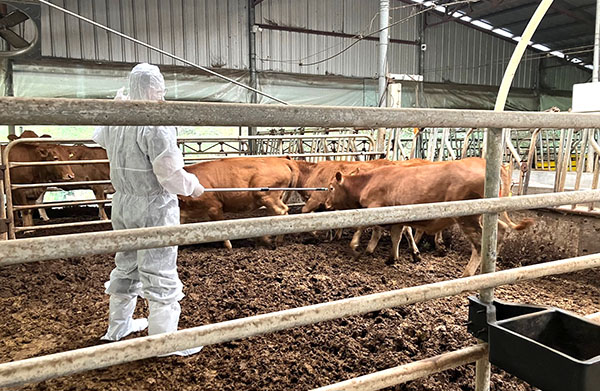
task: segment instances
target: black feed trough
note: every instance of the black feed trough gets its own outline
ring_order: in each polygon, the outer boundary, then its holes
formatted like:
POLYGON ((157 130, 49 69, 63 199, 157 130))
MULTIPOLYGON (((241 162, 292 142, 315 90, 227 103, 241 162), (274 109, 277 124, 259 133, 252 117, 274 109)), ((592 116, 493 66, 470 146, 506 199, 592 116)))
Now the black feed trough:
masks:
POLYGON ((476 298, 470 297, 469 319, 470 317, 469 331, 479 339, 487 340, 489 344, 489 358, 491 363, 544 391, 600 391, 600 325, 574 314, 556 308, 514 304, 496 301, 491 305, 485 305, 476 298))

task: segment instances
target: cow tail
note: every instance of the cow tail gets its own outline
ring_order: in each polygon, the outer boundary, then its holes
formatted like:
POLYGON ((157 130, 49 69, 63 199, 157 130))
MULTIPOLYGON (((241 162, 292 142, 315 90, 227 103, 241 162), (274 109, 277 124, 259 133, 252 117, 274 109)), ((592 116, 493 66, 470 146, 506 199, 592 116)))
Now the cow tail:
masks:
POLYGON ((500 217, 501 215, 503 221, 512 229, 517 230, 517 231, 524 230, 532 226, 535 221, 534 219, 530 218, 526 218, 522 220, 518 223, 514 223, 509 217, 507 212, 505 211, 500 214, 500 217))

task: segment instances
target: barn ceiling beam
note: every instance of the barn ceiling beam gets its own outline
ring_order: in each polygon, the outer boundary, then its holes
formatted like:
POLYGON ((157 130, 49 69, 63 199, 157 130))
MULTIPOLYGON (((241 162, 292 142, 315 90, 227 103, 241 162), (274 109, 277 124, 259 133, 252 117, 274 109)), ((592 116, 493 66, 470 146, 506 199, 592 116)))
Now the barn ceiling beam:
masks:
POLYGON ((482 12, 474 12, 469 14, 469 16, 475 19, 483 18, 484 19, 499 17, 501 17, 506 14, 517 12, 529 8, 535 8, 537 3, 526 3, 521 5, 514 7, 491 12, 492 13, 486 13, 487 8, 480 8, 482 12))
MULTIPOLYGON (((331 31, 327 31, 307 29, 298 27, 287 26, 283 26, 271 24, 257 24, 255 25, 263 29, 301 33, 318 35, 339 37, 346 38, 352 38, 356 39, 361 38, 355 34, 351 34, 331 31)), ((419 43, 418 41, 414 41, 390 38, 390 42, 399 44, 418 45, 419 43)), ((379 38, 375 36, 365 36, 361 39, 372 41, 379 41, 379 38)))

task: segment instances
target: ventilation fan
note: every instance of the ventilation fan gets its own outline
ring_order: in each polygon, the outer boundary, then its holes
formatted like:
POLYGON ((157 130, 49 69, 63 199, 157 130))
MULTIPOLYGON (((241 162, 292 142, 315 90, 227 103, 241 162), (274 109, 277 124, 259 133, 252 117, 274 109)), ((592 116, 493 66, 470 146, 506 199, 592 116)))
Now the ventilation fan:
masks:
POLYGON ((30 57, 39 57, 41 53, 39 42, 40 30, 41 25, 40 20, 40 6, 36 2, 26 1, 6 1, 0 0, 0 58, 23 56, 30 57))

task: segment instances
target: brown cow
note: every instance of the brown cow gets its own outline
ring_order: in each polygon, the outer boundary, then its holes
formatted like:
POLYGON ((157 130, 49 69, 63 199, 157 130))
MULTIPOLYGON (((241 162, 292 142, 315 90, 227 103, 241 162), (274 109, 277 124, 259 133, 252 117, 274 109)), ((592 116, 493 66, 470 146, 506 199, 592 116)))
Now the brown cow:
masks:
MULTIPOLYGON (((299 170, 296 162, 286 158, 264 157, 243 157, 239 158, 222 159, 194 164, 185 167, 185 170, 197 176, 201 184, 206 188, 236 188, 285 187, 296 187, 298 180, 299 170)), ((182 222, 208 220, 222 220, 225 212, 248 212, 255 211, 264 205, 270 215, 284 215, 288 213, 288 206, 282 201, 283 191, 259 192, 239 191, 241 192, 207 192, 198 198, 179 196, 182 222)), ((226 241, 225 246, 231 250, 231 241, 226 241)), ((269 242, 268 238, 263 238, 265 242, 269 242)))
MULTIPOLYGON (((464 200, 482 198, 484 194, 485 170, 485 160, 480 158, 470 158, 457 161, 442 162, 410 167, 392 166, 379 168, 366 173, 349 176, 339 172, 332 181, 326 203, 327 209, 367 208, 464 200)), ((478 268, 481 260, 481 227, 479 215, 412 222, 408 224, 431 235, 456 223, 467 237, 472 246, 471 258, 464 272, 465 276, 474 275, 478 268)), ((512 223, 505 211, 504 216, 506 222, 499 221, 498 240, 500 244, 506 228, 521 230, 530 226, 534 222, 528 218, 517 224, 512 223)), ((394 260, 398 260, 398 244, 402 223, 392 226, 393 256, 394 260)))
MULTIPOLYGON (((74 173, 69 165, 54 165, 50 166, 39 166, 33 167, 29 166, 12 168, 10 172, 11 184, 18 184, 45 183, 56 181, 68 181, 74 179, 74 173)), ((63 146, 47 143, 21 143, 11 147, 9 161, 14 162, 59 161, 68 160, 68 152, 63 146)), ((14 205, 34 205, 41 194, 45 193, 45 188, 35 188, 31 189, 17 189, 12 192, 14 205)), ((23 226, 33 226, 33 219, 31 210, 22 210, 23 226)), ((27 131, 22 134, 21 138, 38 138, 34 132, 27 131)), ((20 138, 12 135, 8 137, 11 141, 20 138)), ((4 156, 6 146, 2 146, 2 155, 4 156)))
MULTIPOLYGON (((426 164, 430 161, 419 159, 414 159, 403 161, 390 161, 386 159, 379 159, 371 161, 325 161, 317 163, 298 162, 300 167, 301 175, 300 175, 298 187, 326 187, 338 171, 343 173, 352 175, 359 172, 366 172, 379 167, 395 165, 408 166, 426 164)), ((302 210, 303 213, 308 213, 323 208, 327 197, 327 192, 305 192, 300 194, 307 200, 302 210)), ((382 227, 374 227, 367 249, 367 253, 373 253, 383 232, 382 227)), ((364 227, 356 228, 350 245, 353 255, 358 256, 357 250, 364 227)), ((415 254, 420 253, 413 237, 412 230, 407 226, 402 232, 405 234, 415 254)), ((334 238, 340 239, 342 230, 338 229, 334 238)))
MULTIPOLYGON (((110 168, 107 162, 102 164, 77 164, 71 165, 73 171, 75 175, 75 181, 95 181, 110 180, 110 168)), ((84 145, 66 146, 65 147, 69 153, 70 160, 108 160, 107 154, 106 150, 100 147, 89 147, 84 145)), ((63 186, 62 190, 89 189, 93 190, 96 200, 106 200, 106 194, 111 194, 115 192, 114 188, 109 184, 105 185, 90 185, 68 186, 63 186)), ((104 208, 104 204, 98 204, 99 212, 99 217, 104 220, 109 220, 104 208)))

